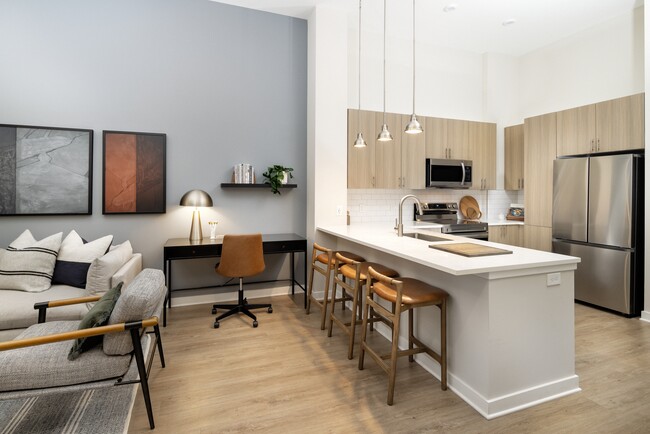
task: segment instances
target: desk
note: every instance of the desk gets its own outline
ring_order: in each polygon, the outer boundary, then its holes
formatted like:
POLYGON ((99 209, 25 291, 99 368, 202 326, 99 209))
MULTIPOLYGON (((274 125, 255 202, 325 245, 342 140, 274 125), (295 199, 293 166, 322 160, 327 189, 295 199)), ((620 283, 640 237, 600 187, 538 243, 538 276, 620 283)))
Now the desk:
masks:
MULTIPOLYGON (((223 236, 215 240, 204 238, 200 241, 191 242, 186 238, 180 238, 168 239, 164 246, 164 270, 167 289, 167 297, 163 317, 163 326, 166 326, 166 309, 172 307, 172 295, 174 291, 208 288, 216 286, 172 289, 172 261, 180 260, 219 257, 221 256, 223 236)), ((291 290, 294 295, 296 283, 305 293, 305 309, 306 307, 306 284, 304 288, 295 278, 295 270, 294 255, 301 252, 305 254, 304 264, 305 276, 305 283, 307 279, 307 242, 306 238, 293 234, 263 234, 263 254, 290 254, 291 262, 291 272, 290 279, 281 279, 269 281, 246 282, 250 283, 260 283, 291 280, 291 290)))

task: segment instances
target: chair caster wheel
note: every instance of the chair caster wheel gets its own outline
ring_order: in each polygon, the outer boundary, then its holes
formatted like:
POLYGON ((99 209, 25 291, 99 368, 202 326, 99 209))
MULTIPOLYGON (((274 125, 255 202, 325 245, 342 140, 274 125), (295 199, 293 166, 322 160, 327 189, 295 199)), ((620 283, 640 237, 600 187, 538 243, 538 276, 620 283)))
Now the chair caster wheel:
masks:
POLYGON ((217 313, 217 309, 216 308, 212 308, 212 313, 213 315, 217 313))
POLYGON ((268 308, 268 313, 273 313, 273 308, 271 307, 268 308))
POLYGON ((254 320, 253 323, 253 327, 256 328, 258 327, 258 321, 254 320))
POLYGON ((218 329, 220 325, 218 321, 215 321, 214 326, 215 330, 217 327, 218 329))

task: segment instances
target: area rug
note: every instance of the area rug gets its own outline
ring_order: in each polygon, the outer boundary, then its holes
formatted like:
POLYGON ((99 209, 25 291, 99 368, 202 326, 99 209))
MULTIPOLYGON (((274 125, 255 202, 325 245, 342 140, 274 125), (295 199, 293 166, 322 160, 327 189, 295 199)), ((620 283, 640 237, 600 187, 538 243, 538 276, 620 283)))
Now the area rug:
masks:
POLYGON ((28 398, 0 401, 0 434, 32 433, 37 434, 52 433, 62 434, 83 433, 121 434, 127 432, 138 384, 66 393, 54 394, 28 398))

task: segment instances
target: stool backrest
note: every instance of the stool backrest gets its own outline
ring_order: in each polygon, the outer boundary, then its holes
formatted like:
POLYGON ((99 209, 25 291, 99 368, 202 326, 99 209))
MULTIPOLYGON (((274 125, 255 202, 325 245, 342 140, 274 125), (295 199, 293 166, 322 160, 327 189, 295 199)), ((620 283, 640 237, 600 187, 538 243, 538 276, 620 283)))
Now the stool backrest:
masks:
MULTIPOLYGON (((384 275, 376 271, 371 266, 368 268, 367 281, 367 286, 369 292, 369 296, 372 297, 372 294, 376 294, 383 298, 381 294, 377 293, 374 289, 373 284, 373 280, 381 283, 390 290, 394 291, 394 295, 390 294, 391 298, 394 296, 395 298, 395 302, 400 306, 402 302, 402 290, 403 282, 390 277, 384 275)), ((394 300, 387 299, 392 302, 394 300)))
POLYGON ((247 234, 245 235, 224 235, 222 247, 221 259, 216 271, 220 274, 227 277, 246 277, 255 275, 264 271, 265 267, 263 252, 262 234, 247 234))

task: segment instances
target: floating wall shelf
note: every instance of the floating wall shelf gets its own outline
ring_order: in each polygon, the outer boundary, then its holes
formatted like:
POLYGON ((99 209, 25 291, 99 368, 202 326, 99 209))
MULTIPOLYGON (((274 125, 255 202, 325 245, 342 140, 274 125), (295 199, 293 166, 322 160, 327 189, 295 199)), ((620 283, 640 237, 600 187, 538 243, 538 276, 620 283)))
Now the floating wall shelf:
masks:
MULTIPOLYGON (((254 184, 236 183, 221 183, 221 188, 236 188, 253 189, 257 189, 264 188, 269 189, 271 184, 258 183, 254 184)), ((281 189, 293 188, 297 188, 297 184, 284 184, 279 187, 281 189)))

